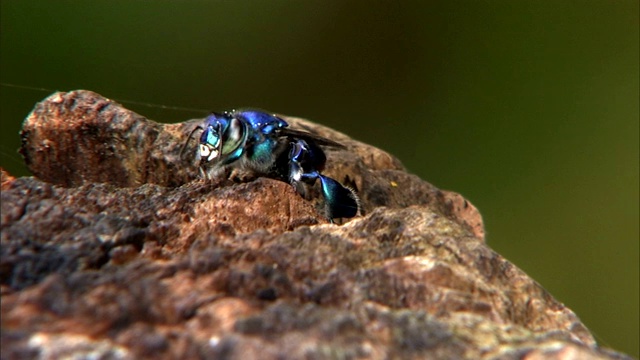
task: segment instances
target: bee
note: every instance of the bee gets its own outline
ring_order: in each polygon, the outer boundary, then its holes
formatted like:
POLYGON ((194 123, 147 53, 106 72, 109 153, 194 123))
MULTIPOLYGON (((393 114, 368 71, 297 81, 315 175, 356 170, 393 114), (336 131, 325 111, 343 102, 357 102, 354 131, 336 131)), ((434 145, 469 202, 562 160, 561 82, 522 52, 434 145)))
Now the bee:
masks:
POLYGON ((307 187, 319 181, 324 204, 325 216, 331 221, 336 218, 350 218, 360 214, 360 201, 354 190, 329 177, 322 174, 327 159, 322 147, 344 148, 344 146, 332 140, 307 132, 289 128, 289 124, 281 118, 263 111, 242 109, 219 113, 214 112, 205 118, 202 124, 194 128, 185 143, 184 150, 196 131, 201 131, 196 158, 202 173, 207 177, 215 177, 232 172, 239 174, 250 174, 277 179, 289 183, 303 196, 307 193, 307 187))

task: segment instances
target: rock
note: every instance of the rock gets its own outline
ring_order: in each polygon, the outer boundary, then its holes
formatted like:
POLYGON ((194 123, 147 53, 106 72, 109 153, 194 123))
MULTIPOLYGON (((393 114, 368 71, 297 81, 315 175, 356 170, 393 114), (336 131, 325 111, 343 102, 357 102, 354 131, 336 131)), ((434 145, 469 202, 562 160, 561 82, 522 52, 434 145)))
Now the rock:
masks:
MULTIPOLYGON (((152 122, 90 91, 56 93, 37 105, 24 123, 22 155, 36 177, 14 178, 2 170, 0 275, 2 290, 2 357, 164 358, 434 358, 501 359, 524 358, 591 359, 624 359, 628 356, 598 347, 591 334, 572 311, 554 299, 537 283, 486 245, 481 217, 476 209, 459 194, 443 191, 406 172, 399 161, 383 151, 358 142, 332 130, 300 119, 285 117, 292 127, 304 129, 343 143, 347 149, 329 149, 326 174, 356 188, 362 200, 364 215, 338 225, 326 223, 315 202, 302 198, 286 183, 263 177, 244 183, 199 180, 192 158, 179 156, 195 120, 169 126, 152 122)), ((195 144, 187 144, 187 153, 192 153, 195 144)))

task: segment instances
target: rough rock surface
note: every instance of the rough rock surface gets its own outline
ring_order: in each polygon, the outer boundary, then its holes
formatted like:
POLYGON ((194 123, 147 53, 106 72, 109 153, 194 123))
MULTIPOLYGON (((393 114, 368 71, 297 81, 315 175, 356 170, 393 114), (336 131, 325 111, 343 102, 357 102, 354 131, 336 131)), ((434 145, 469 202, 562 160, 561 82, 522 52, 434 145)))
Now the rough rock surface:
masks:
POLYGON ((626 359, 625 355, 598 347, 590 333, 573 313, 528 276, 485 245, 482 221, 476 209, 458 194, 440 190, 405 171, 400 162, 387 153, 310 122, 286 117, 291 125, 342 142, 348 149, 329 149, 327 174, 357 189, 363 203, 364 215, 339 225, 329 224, 317 210, 318 204, 300 197, 288 184, 262 177, 242 184, 223 179, 206 182, 199 179, 191 157, 180 157, 180 150, 197 120, 167 126, 152 122, 91 91, 56 93, 37 105, 24 123, 22 153, 35 178, 15 178, 2 170, 0 283, 1 287, 2 358, 30 358, 55 359, 68 356, 105 359, 172 358, 294 358, 573 359, 626 359))

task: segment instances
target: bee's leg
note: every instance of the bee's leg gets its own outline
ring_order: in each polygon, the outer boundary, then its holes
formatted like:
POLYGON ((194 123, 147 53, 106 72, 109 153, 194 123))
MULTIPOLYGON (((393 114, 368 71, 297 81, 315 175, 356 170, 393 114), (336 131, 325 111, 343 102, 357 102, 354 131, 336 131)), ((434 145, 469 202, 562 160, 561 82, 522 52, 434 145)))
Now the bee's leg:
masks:
POLYGON ((207 180, 208 180, 208 174, 204 169, 203 167, 199 166, 198 169, 200 178, 207 180))
POLYGON ((235 182, 248 182, 257 178, 257 176, 254 171, 249 170, 240 168, 233 168, 228 176, 229 179, 235 182))
POLYGON ((228 178, 232 170, 227 166, 211 166, 207 167, 203 166, 199 166, 199 170, 201 178, 205 180, 205 182, 219 182, 223 180, 228 178))

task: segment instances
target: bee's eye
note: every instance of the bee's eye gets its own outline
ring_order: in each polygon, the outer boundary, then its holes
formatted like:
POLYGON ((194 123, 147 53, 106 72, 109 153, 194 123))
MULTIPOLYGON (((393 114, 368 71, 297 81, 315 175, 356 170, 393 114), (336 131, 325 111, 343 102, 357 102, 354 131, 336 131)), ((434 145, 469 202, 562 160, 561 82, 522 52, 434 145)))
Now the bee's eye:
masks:
POLYGON ((224 133, 224 139, 221 152, 224 154, 232 153, 237 147, 241 146, 246 137, 246 132, 245 128, 241 122, 236 118, 232 118, 229 124, 224 133))

